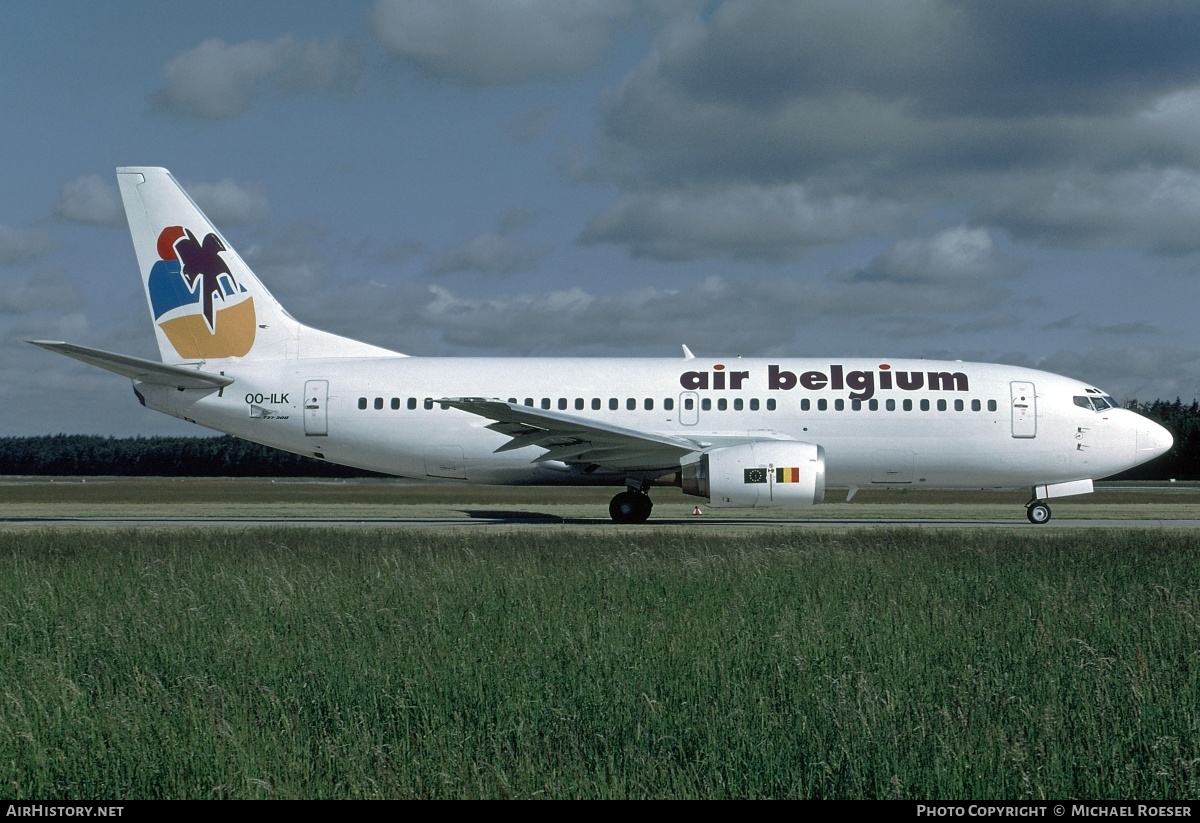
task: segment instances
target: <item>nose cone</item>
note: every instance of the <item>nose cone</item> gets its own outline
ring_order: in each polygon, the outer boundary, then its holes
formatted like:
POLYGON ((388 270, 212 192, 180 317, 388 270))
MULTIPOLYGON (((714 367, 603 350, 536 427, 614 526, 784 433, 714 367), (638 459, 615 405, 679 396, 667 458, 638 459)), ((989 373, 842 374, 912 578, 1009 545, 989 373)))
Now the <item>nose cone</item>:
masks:
POLYGON ((1173 435, 1162 426, 1144 418, 1138 421, 1136 432, 1136 458, 1139 463, 1147 461, 1167 452, 1173 446, 1173 435))

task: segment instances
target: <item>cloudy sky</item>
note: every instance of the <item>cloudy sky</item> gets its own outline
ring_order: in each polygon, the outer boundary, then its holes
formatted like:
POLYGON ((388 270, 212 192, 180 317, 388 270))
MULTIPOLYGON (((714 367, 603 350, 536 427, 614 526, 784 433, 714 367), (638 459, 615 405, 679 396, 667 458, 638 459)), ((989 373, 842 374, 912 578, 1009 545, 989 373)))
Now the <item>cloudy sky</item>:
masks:
POLYGON ((58 339, 148 357, 157 354, 112 171, 123 164, 170 168, 291 313, 307 323, 417 356, 506 355, 678 356, 684 342, 700 356, 940 357, 1031 365, 1090 381, 1122 398, 1194 398, 1200 389, 1200 47, 1200 3, 1081 0, 752 2, 684 0, 358 0, 338 2, 8 0, 0 33, 0 107, 4 111, 0 187, 0 372, 9 398, 0 409, 0 433, 199 434, 204 431, 138 407, 127 381, 28 345, 24 339, 58 339))

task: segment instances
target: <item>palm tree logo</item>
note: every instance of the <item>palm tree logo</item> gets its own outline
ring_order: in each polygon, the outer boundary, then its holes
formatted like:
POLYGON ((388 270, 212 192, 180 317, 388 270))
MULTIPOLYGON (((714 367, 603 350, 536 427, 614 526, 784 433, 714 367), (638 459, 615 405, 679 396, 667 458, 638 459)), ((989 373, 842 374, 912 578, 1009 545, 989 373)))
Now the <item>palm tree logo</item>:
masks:
POLYGON ((184 229, 184 235, 177 240, 174 247, 181 264, 181 273, 189 291, 199 294, 203 315, 209 331, 215 334, 215 317, 214 296, 219 296, 224 302, 226 293, 219 282, 222 276, 228 278, 231 293, 236 293, 237 287, 227 263, 219 254, 227 249, 214 233, 207 234, 201 243, 190 229, 184 229))

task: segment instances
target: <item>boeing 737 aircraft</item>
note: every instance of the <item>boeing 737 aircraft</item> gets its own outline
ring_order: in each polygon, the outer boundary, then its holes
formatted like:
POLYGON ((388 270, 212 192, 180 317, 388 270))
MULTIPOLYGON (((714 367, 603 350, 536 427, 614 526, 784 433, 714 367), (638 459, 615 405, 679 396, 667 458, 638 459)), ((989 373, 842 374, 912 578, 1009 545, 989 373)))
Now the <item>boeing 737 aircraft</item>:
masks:
POLYGON ((642 522, 651 515, 650 487, 674 484, 713 507, 797 507, 822 502, 827 487, 858 488, 1032 488, 1026 516, 1036 524, 1050 520, 1049 499, 1093 491, 1093 481, 1143 463, 1171 448, 1171 434, 1088 384, 1049 373, 1004 365, 893 359, 698 359, 685 348, 683 359, 503 358, 415 358, 305 326, 287 313, 165 169, 134 166, 116 171, 162 359, 162 363, 61 342, 30 342, 132 379, 134 392, 144 406, 247 440, 341 464, 402 476, 481 484, 625 486, 609 505, 616 522, 642 522))

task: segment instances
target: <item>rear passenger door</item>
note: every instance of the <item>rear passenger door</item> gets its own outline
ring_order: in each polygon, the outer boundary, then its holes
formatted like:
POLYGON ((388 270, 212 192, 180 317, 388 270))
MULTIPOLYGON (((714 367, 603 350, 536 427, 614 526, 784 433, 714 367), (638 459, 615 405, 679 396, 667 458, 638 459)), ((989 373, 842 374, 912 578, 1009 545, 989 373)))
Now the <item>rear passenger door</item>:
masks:
POLYGON ((304 394, 304 422, 305 434, 309 436, 326 436, 328 432, 328 418, 327 414, 328 394, 328 380, 306 380, 304 394))

